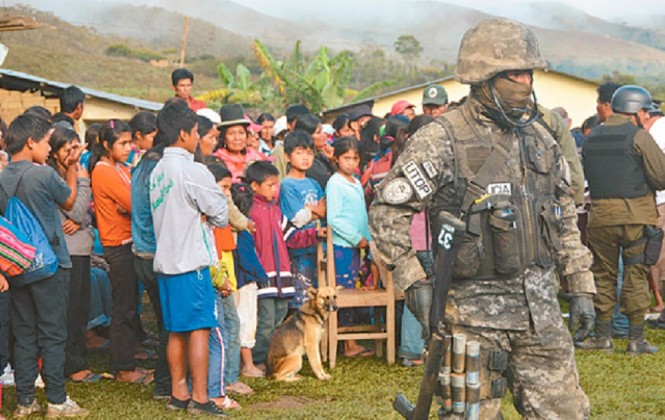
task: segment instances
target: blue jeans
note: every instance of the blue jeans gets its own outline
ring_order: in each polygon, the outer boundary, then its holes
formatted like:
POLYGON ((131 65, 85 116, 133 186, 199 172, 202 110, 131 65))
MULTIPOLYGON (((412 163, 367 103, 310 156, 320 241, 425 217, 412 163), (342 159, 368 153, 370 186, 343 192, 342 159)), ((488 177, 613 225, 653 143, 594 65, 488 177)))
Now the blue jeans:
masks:
POLYGON ((233 296, 229 295, 228 297, 222 299, 222 304, 224 308, 224 328, 222 331, 226 356, 224 371, 224 383, 227 385, 236 383, 238 379, 240 367, 240 339, 239 334, 240 322, 233 296))
POLYGON ((210 329, 209 342, 209 354, 207 384, 207 393, 209 398, 217 398, 225 394, 223 387, 224 380, 225 352, 225 342, 222 331, 224 328, 224 306, 222 303, 221 293, 215 290, 215 314, 218 322, 218 326, 210 329))
POLYGON ((252 353, 254 365, 266 362, 269 347, 272 336, 275 330, 285 318, 288 311, 288 299, 276 298, 264 298, 258 300, 258 314, 256 338, 256 343, 252 353))
POLYGON ((629 321, 627 317, 620 313, 620 303, 621 292, 623 284, 623 260, 620 255, 619 259, 617 277, 617 285, 616 290, 617 302, 615 306, 612 321, 612 332, 613 336, 628 336, 628 331, 629 321))
POLYGON ((405 304, 402 315, 401 336, 401 343, 398 354, 400 358, 411 359, 421 359, 425 344, 421 336, 421 332, 422 328, 420 323, 405 304))
MULTIPOLYGON (((422 328, 420 323, 405 304, 402 315, 401 338, 401 343, 399 351, 399 357, 410 359, 421 359, 425 344, 421 334, 422 328)), ((433 280, 433 255, 431 251, 417 251, 416 255, 427 276, 433 280)))
POLYGON ((111 322, 112 305, 110 280, 107 273, 103 270, 95 267, 91 267, 91 308, 87 328, 92 329, 100 326, 105 327, 109 327, 111 322))
POLYGON ((315 252, 301 255, 294 255, 290 252, 291 264, 291 269, 293 276, 293 281, 296 292, 294 297, 289 301, 289 308, 297 309, 307 300, 307 289, 310 287, 318 288, 318 282, 316 266, 316 260, 317 256, 315 252))

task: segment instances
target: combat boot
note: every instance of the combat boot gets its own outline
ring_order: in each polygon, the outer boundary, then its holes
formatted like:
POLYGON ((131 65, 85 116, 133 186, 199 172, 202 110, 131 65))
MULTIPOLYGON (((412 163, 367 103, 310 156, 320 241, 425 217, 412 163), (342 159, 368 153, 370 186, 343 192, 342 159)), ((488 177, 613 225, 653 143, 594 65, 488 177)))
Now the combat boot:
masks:
POLYGON ((629 342, 627 348, 627 352, 629 355, 652 354, 658 351, 658 348, 656 346, 652 346, 649 342, 645 340, 644 327, 643 322, 638 324, 631 324, 629 327, 629 342))
POLYGON ((579 341, 574 343, 575 347, 584 350, 597 350, 604 351, 608 353, 613 353, 613 342, 611 337, 612 329, 611 320, 605 321, 596 321, 596 333, 595 337, 589 338, 584 341, 579 341))

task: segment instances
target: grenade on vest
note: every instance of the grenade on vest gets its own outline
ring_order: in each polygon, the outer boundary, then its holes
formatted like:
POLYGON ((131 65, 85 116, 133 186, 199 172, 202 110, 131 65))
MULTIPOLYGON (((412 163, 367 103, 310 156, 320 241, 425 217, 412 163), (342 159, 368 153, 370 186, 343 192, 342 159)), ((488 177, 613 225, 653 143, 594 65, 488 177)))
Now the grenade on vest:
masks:
POLYGON ((489 221, 492 233, 492 244, 495 256, 495 269, 497 273, 506 275, 511 274, 515 274, 519 271, 520 265, 519 247, 517 229, 517 214, 514 209, 508 206, 503 208, 497 208, 492 211, 489 221))
POLYGON ((458 415, 465 414, 465 419, 478 419, 480 399, 480 343, 476 341, 466 341, 465 334, 458 334, 452 337, 452 346, 448 347, 439 374, 439 387, 437 400, 441 406, 440 410, 447 415, 454 413, 458 415))

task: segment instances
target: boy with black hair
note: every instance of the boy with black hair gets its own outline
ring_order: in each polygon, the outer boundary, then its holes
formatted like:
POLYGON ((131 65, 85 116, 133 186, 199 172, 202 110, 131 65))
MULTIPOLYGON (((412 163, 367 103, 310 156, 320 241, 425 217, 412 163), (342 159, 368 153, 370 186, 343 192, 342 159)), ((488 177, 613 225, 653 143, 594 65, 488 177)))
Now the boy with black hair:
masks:
POLYGON ((219 227, 227 226, 228 210, 226 198, 205 165, 194 162, 194 154, 199 140, 196 114, 181 102, 174 102, 163 109, 159 114, 157 122, 159 134, 166 147, 162 158, 156 166, 150 177, 150 201, 157 245, 154 260, 154 268, 158 275, 164 327, 169 333, 168 348, 167 352, 172 381, 172 392, 167 408, 174 410, 187 410, 193 414, 207 414, 221 417, 225 414, 207 397, 208 342, 210 329, 218 326, 214 314, 215 300, 209 267, 218 263, 213 235, 208 224, 219 227), (187 384, 186 376, 188 369, 192 379, 191 397, 187 384))
POLYGON ((207 107, 206 103, 202 101, 194 99, 191 95, 191 92, 194 80, 194 76, 192 72, 185 68, 178 68, 172 72, 171 76, 172 84, 175 92, 175 96, 186 101, 190 109, 196 111, 207 107))
MULTIPOLYGON (((295 126, 300 116, 310 113, 309 109, 305 106, 301 104, 290 105, 286 110, 285 114, 287 121, 287 129, 289 133, 295 130, 295 126)), ((287 160, 284 151, 283 143, 278 142, 272 152, 272 156, 274 159, 274 164, 276 168, 278 168, 280 181, 286 176, 287 170, 287 160)))
POLYGON ((17 196, 32 213, 41 226, 58 260, 59 268, 52 277, 20 286, 12 287, 11 315, 15 340, 15 376, 18 404, 14 417, 22 417, 41 412, 41 408, 34 395, 35 383, 38 373, 38 358, 42 358, 42 376, 46 386, 47 416, 83 416, 88 414, 88 410, 81 408, 66 395, 64 377, 65 351, 69 279, 71 262, 60 220, 58 206, 66 210, 72 210, 77 194, 77 178, 81 169, 78 163, 79 153, 71 153, 67 158, 66 183, 46 162, 50 151, 49 140, 52 133, 49 122, 35 115, 21 115, 12 122, 5 136, 6 150, 11 157, 11 162, 0 174, 0 207, 4 214, 9 198, 17 196))
POLYGON ((84 110, 85 96, 84 92, 76 86, 72 85, 63 90, 60 96, 60 112, 53 116, 53 123, 59 123, 59 124, 76 131, 76 125, 82 116, 84 110))
POLYGON ((308 297, 306 292, 309 287, 317 287, 316 250, 316 227, 313 221, 325 218, 326 210, 325 194, 317 181, 306 176, 306 172, 312 167, 315 157, 314 143, 311 135, 303 130, 297 130, 287 135, 284 142, 285 155, 290 165, 290 169, 280 186, 279 200, 282 213, 302 234, 310 237, 311 245, 304 248, 297 248, 289 247, 289 256, 291 260, 291 271, 294 277, 295 297, 288 305, 293 309, 298 309, 308 297))
POLYGON ((312 245, 316 239, 303 232, 299 232, 282 214, 281 210, 275 199, 278 182, 278 170, 268 161, 259 161, 247 167, 245 179, 255 193, 250 216, 256 225, 255 240, 257 253, 269 279, 269 283, 260 287, 258 293, 258 316, 255 346, 253 352, 254 363, 258 365, 265 363, 271 338, 276 328, 286 317, 288 310, 288 302, 295 294, 287 245, 293 248, 302 248, 312 245))

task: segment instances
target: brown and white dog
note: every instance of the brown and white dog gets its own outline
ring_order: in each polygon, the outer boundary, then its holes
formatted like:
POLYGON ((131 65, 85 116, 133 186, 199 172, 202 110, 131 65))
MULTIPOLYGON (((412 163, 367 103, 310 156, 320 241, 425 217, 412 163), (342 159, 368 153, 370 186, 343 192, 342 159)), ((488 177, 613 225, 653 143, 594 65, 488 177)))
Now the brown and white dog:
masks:
POLYGON ((279 381, 294 381, 301 378, 296 374, 302 369, 302 356, 306 354, 312 369, 317 378, 321 380, 330 379, 330 375, 325 372, 322 365, 320 349, 320 343, 324 333, 325 326, 329 313, 337 310, 336 300, 337 296, 337 289, 332 287, 323 287, 316 289, 310 287, 307 291, 309 298, 298 310, 276 329, 271 341, 267 358, 267 373, 279 381))

